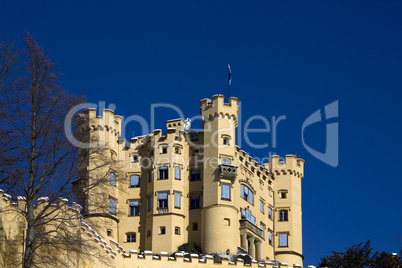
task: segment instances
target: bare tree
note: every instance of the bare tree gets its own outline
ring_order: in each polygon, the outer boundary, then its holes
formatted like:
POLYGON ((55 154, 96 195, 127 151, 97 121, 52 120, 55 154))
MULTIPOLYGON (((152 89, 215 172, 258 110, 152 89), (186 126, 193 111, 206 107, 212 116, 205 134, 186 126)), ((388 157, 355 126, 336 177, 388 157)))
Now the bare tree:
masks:
MULTIPOLYGON (((70 232, 72 226, 78 226, 78 232, 81 219, 81 215, 77 213, 66 213, 67 207, 66 198, 74 198, 73 194, 72 183, 79 178, 78 150, 66 137, 64 133, 64 123, 65 117, 69 110, 81 101, 81 98, 71 95, 60 87, 60 75, 57 71, 55 64, 50 61, 44 51, 30 34, 26 33, 24 40, 24 48, 20 51, 16 50, 14 42, 1 42, 0 47, 1 58, 0 67, 0 102, 1 106, 0 127, 0 187, 14 196, 21 196, 20 200, 25 200, 25 206, 16 208, 23 219, 24 226, 23 257, 19 264, 23 267, 30 267, 62 265, 73 266, 62 252, 78 252, 85 254, 80 234, 70 232)), ((102 170, 110 165, 108 157, 103 159, 95 168, 102 170)), ((102 174, 99 179, 90 181, 95 185, 103 184, 106 176, 102 174)), ((92 154, 105 155, 95 150, 91 150, 92 154)), ((3 215, 8 211, 2 211, 3 215)))

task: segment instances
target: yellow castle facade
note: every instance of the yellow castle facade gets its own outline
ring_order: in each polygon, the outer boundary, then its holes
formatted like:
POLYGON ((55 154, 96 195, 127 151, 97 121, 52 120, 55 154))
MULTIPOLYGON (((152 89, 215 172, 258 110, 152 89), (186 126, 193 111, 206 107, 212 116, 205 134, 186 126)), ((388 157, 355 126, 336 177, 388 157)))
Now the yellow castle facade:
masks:
POLYGON ((271 156, 268 163, 261 165, 235 144, 239 110, 238 99, 231 97, 226 104, 223 95, 216 95, 211 99, 204 99, 200 101, 203 130, 197 133, 189 129, 189 124, 183 118, 166 121, 166 131, 156 130, 144 136, 134 138, 127 142, 120 138, 123 118, 114 114, 112 110, 104 109, 101 117, 95 109, 89 109, 76 117, 76 128, 83 141, 96 141, 104 146, 104 157, 110 158, 111 163, 98 168, 99 161, 84 149, 80 149, 80 156, 86 160, 80 167, 81 179, 75 183, 74 188, 86 222, 106 241, 112 241, 128 252, 175 252, 182 244, 193 243, 204 254, 216 253, 224 258, 241 253, 246 253, 259 263, 275 259, 290 266, 298 267, 303 264, 302 239, 301 183, 305 161, 293 155, 287 155, 284 161, 280 161, 279 156, 271 156), (105 176, 103 185, 87 188, 98 176, 105 176))

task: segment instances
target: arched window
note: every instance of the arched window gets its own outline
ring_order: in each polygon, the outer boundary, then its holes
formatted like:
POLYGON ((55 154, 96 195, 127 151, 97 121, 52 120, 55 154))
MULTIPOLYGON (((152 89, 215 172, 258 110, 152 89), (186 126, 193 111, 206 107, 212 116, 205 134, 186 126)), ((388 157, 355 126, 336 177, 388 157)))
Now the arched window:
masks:
POLYGON ((253 204, 253 193, 247 186, 242 184, 241 187, 241 197, 247 201, 251 204, 253 204))
POLYGON ((110 174, 110 184, 114 186, 116 186, 116 180, 115 175, 112 171, 110 174))
POLYGON ((222 164, 229 165, 231 164, 231 159, 229 158, 222 158, 222 164))

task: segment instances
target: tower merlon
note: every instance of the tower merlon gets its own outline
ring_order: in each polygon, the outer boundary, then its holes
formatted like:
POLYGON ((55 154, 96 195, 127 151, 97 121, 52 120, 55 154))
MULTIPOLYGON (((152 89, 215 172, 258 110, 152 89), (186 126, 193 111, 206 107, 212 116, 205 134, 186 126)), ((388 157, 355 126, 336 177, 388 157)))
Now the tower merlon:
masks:
POLYGON ((215 95, 211 98, 213 99, 212 101, 208 99, 204 99, 200 101, 201 107, 201 115, 205 118, 221 114, 222 115, 226 115, 230 117, 232 117, 236 120, 237 120, 237 116, 239 112, 238 99, 239 98, 234 97, 230 97, 229 99, 229 103, 224 103, 224 96, 222 95, 215 95))
POLYGON ((285 157, 285 161, 280 161, 280 157, 277 155, 272 155, 269 159, 269 163, 265 165, 268 169, 269 167, 270 172, 278 175, 282 173, 282 174, 288 172, 297 175, 301 178, 303 178, 304 170, 304 163, 305 161, 303 159, 299 158, 295 155, 286 155, 285 157))
POLYGON ((180 131, 184 129, 184 125, 185 123, 184 119, 180 118, 176 119, 174 119, 166 121, 166 128, 167 130, 171 129, 175 129, 175 131, 180 131))
POLYGON ((77 124, 77 129, 81 129, 84 128, 94 130, 103 130, 105 129, 114 133, 115 135, 120 136, 121 130, 121 122, 123 121, 123 117, 119 115, 115 115, 114 111, 109 109, 104 109, 102 112, 102 116, 96 116, 97 110, 94 108, 89 108, 84 111, 84 114, 77 114, 74 118, 77 124))

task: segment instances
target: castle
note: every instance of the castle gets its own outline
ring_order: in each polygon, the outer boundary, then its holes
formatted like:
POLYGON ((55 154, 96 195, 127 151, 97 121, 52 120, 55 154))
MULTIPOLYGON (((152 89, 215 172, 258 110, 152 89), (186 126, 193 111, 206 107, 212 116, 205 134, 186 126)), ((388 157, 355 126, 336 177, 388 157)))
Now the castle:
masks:
POLYGON ((100 159, 91 153, 92 148, 80 148, 80 156, 84 164, 79 167, 81 178, 75 182, 74 187, 86 223, 93 227, 103 238, 115 241, 126 250, 162 252, 174 253, 181 244, 192 243, 199 247, 204 254, 217 253, 223 256, 240 253, 246 253, 259 262, 275 259, 296 267, 303 263, 302 241, 301 182, 303 175, 304 160, 288 154, 285 161, 280 161, 279 156, 271 156, 267 164, 261 165, 235 144, 239 110, 238 99, 231 96, 226 104, 223 95, 216 95, 211 99, 204 99, 200 101, 203 130, 197 133, 188 129, 183 118, 166 121, 166 133, 156 130, 144 136, 133 138, 128 143, 120 138, 123 118, 114 114, 112 110, 104 109, 101 117, 94 108, 76 116, 76 130, 83 142, 95 141, 103 146, 102 156, 111 161, 100 165, 100 159), (88 187, 94 179, 104 175, 103 184, 95 187, 88 187))

